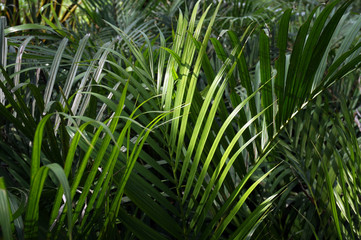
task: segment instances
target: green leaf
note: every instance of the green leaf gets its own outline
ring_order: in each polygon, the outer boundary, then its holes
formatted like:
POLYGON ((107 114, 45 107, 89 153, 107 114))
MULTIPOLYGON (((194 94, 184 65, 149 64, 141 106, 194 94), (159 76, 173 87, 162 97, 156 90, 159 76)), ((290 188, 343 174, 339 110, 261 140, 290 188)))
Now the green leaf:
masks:
POLYGON ((5 185, 4 178, 0 176, 0 224, 2 231, 2 236, 5 240, 9 240, 13 239, 12 234, 11 224, 12 218, 12 213, 10 208, 9 201, 6 188, 5 185))
MULTIPOLYGON (((261 83, 264 84, 268 82, 261 91, 261 97, 262 105, 263 109, 269 108, 268 109, 265 114, 266 115, 266 119, 267 125, 271 124, 274 121, 273 116, 272 109, 267 107, 270 106, 273 102, 273 93, 272 82, 268 81, 271 79, 271 69, 270 56, 269 39, 265 32, 261 30, 260 37, 260 65, 261 79, 261 83)), ((271 127, 272 128, 268 128, 269 133, 269 137, 273 135, 273 128, 271 127)))
POLYGON ((47 83, 44 95, 44 99, 45 109, 47 109, 47 105, 49 104, 53 90, 55 82, 57 76, 57 72, 62 58, 62 55, 65 49, 68 42, 68 38, 64 38, 61 42, 59 47, 54 57, 49 74, 50 77, 47 83))
POLYGON ((5 30, 5 35, 9 35, 9 34, 21 31, 32 30, 43 30, 51 32, 54 32, 52 28, 45 26, 37 24, 25 24, 17 26, 6 28, 5 30))

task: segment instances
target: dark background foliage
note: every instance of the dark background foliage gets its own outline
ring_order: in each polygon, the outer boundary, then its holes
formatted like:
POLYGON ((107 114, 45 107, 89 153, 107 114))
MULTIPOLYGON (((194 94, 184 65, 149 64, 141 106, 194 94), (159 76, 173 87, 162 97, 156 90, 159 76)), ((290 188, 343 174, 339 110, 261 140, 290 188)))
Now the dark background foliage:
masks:
POLYGON ((0 213, 1 233, 4 239, 287 239, 359 239, 361 235, 359 214, 361 189, 360 174, 360 60, 361 1, 225 0, 221 2, 208 0, 64 1, 1 1, 0 36, 0 213))

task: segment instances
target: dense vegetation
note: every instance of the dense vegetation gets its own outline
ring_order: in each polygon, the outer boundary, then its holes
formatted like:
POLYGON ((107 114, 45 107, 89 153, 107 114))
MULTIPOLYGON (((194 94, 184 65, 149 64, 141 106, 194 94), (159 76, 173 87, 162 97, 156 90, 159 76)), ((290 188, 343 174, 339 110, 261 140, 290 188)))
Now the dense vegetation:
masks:
POLYGON ((201 0, 143 0, 121 1, 102 0, 70 1, 9 1, 1 2, 0 35, 0 236, 4 239, 310 239, 361 239, 361 180, 360 121, 361 5, 359 1, 338 0, 329 2, 280 0, 201 0))

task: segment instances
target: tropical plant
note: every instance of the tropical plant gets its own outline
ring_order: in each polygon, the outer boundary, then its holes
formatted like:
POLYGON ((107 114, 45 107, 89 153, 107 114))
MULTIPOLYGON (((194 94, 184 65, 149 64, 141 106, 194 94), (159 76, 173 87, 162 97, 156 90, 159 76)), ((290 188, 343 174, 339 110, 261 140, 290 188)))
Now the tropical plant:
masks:
POLYGON ((50 25, 56 24, 58 25, 62 24, 72 26, 74 27, 77 21, 75 13, 80 13, 76 10, 81 2, 65 0, 56 1, 46 0, 40 1, 26 0, 5 0, 0 3, 1 9, 1 15, 6 16, 8 24, 11 26, 14 26, 26 23, 28 24, 41 23, 46 23, 50 25))
MULTIPOLYGON (((358 179, 360 155, 358 133, 349 110, 356 110, 361 94, 352 90, 361 60, 358 31, 361 19, 351 26, 346 20, 348 8, 352 2, 337 0, 312 10, 293 38, 291 34, 292 9, 284 11, 274 35, 254 22, 240 33, 230 29, 216 39, 212 37, 213 27, 222 22, 217 14, 224 3, 220 2, 214 10, 210 5, 193 4, 189 14, 180 12, 173 32, 166 27, 144 32, 144 19, 151 18, 151 13, 127 30, 127 20, 137 17, 117 12, 115 20, 109 14, 106 22, 101 22, 96 12, 102 1, 87 2, 80 6, 97 26, 108 31, 102 36, 87 35, 80 37, 76 31, 66 30, 60 25, 22 25, 5 29, 4 17, 0 26, 1 55, 0 108, 1 117, 0 158, 0 220, 3 238, 34 239, 42 238, 55 239, 265 239, 311 239, 356 239, 360 238, 359 213, 360 183, 358 179), (256 33, 259 57, 249 60, 248 42, 256 33), (355 96, 351 102, 342 99, 351 93, 355 96)), ((154 6, 151 1, 136 1, 138 7, 132 8, 126 3, 117 5, 118 9, 139 13, 142 6, 154 6)), ((168 2, 156 1, 161 7, 150 8, 155 12, 166 11, 168 2)))

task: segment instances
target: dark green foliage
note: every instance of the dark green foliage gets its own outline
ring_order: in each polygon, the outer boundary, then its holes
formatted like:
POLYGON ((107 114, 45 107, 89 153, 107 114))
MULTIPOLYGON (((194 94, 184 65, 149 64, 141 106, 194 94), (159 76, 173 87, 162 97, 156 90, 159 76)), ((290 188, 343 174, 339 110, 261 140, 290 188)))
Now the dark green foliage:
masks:
POLYGON ((13 9, 4 10, 6 17, 0 18, 0 214, 1 234, 4 239, 278 239, 359 239, 361 235, 359 214, 361 189, 360 172, 360 112, 359 68, 361 47, 359 31, 361 20, 354 12, 358 5, 353 2, 337 0, 322 5, 310 0, 304 5, 291 1, 266 1, 226 0, 214 6, 212 1, 118 1, 97 0, 78 2, 66 1, 18 4, 24 11, 16 15, 13 9))

